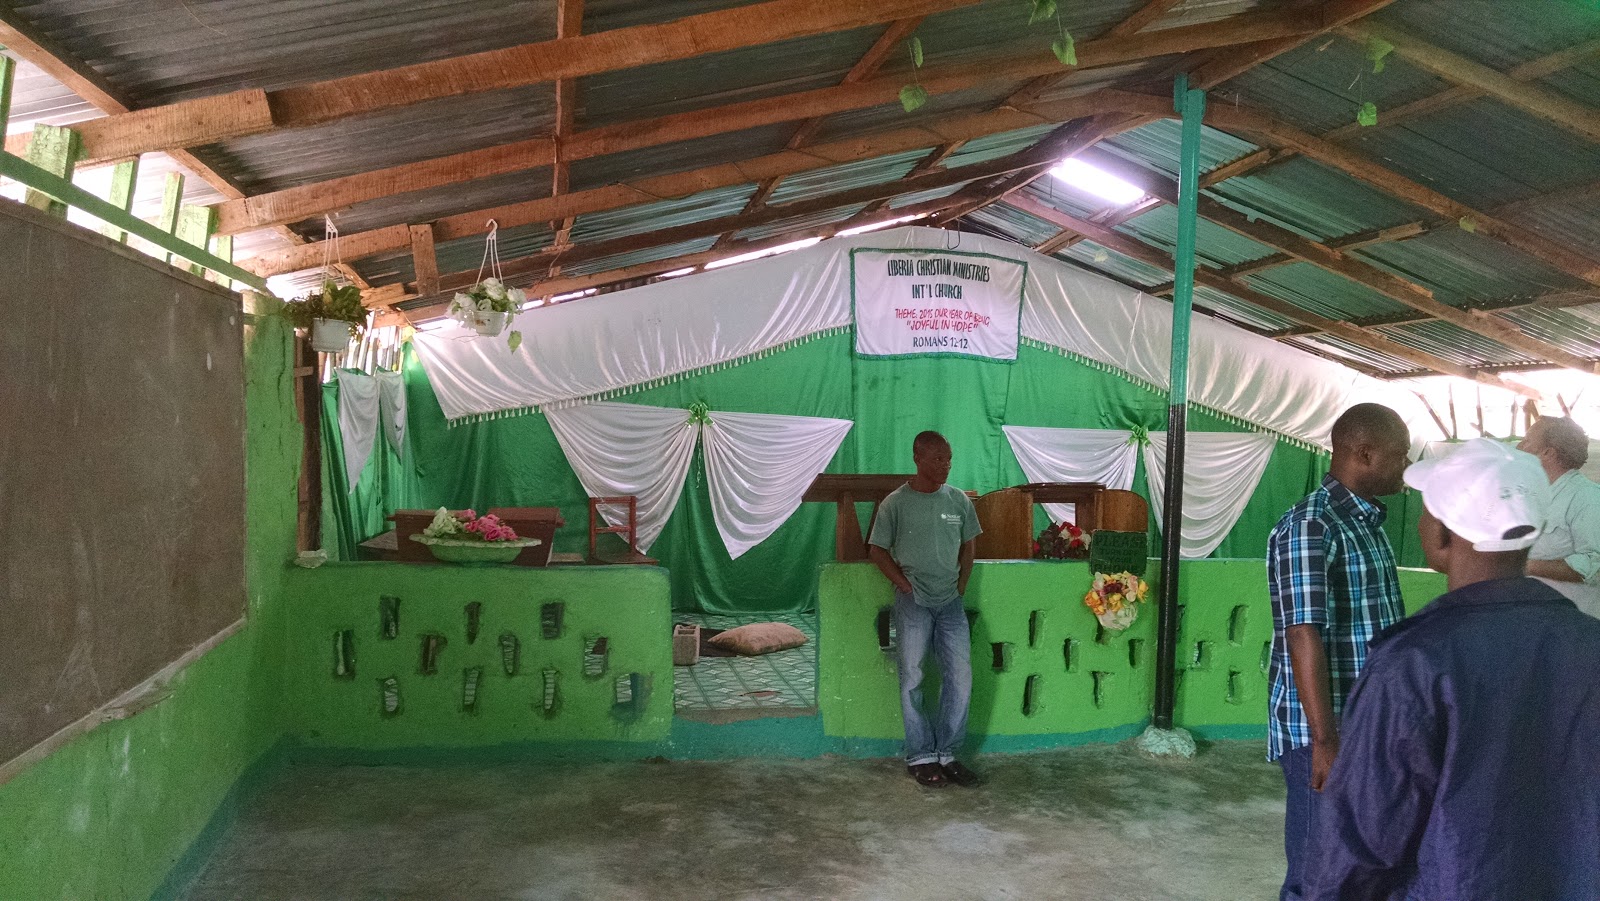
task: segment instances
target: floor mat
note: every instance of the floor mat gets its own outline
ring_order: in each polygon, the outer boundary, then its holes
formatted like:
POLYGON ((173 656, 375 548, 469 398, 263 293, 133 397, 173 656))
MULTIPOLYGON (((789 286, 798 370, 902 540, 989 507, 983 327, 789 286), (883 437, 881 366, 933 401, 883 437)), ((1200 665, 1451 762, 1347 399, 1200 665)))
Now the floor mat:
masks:
POLYGON ((817 619, 815 614, 762 614, 740 615, 675 614, 674 621, 698 624, 704 629, 724 630, 751 623, 782 622, 800 629, 808 638, 800 647, 755 657, 702 657, 696 665, 674 668, 675 708, 679 710, 748 710, 770 708, 814 708, 816 704, 817 619))

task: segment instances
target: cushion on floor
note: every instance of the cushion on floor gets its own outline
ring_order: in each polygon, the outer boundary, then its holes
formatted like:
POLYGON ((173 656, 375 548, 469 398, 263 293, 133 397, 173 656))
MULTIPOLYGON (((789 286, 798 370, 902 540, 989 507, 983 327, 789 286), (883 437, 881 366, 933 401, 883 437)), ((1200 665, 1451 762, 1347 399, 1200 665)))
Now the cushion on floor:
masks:
POLYGON ((807 641, 805 634, 793 626, 783 623, 769 622, 749 624, 725 631, 709 640, 712 645, 747 656, 754 656, 798 647, 807 641))

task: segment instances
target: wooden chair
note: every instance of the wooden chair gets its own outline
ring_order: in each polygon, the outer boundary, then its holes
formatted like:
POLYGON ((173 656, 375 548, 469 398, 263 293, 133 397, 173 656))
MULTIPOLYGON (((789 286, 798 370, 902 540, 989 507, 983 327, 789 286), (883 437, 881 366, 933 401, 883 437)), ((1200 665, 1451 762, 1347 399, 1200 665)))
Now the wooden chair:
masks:
POLYGON ((1106 489, 1100 493, 1098 501, 1098 521, 1093 528, 1103 530, 1127 532, 1146 532, 1149 527, 1149 512, 1147 499, 1131 491, 1118 489, 1106 489))
POLYGON ((588 499, 589 539, 587 561, 592 564, 623 564, 656 565, 658 561, 638 551, 637 544, 637 497, 631 496, 593 497, 588 499), (616 526, 606 525, 599 512, 601 506, 621 506, 627 509, 626 525, 616 526), (600 547, 600 536, 608 534, 622 536, 626 542, 626 551, 614 552, 600 547))

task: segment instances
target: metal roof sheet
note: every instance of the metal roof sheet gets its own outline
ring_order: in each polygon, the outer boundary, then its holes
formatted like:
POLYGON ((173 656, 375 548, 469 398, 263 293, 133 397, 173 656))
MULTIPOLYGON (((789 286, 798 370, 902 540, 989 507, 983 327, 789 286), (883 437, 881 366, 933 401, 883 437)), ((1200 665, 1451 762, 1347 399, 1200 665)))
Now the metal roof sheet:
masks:
POLYGON ((1346 319, 1393 315, 1406 312, 1410 309, 1365 286, 1308 263, 1297 261, 1243 276, 1243 281, 1250 287, 1327 318, 1346 319))
POLYGON ((1583 287, 1585 283, 1487 237, 1467 232, 1453 224, 1422 236, 1402 241, 1374 245, 1351 251, 1350 255, 1375 264, 1432 290, 1438 300, 1455 306, 1474 305, 1535 293, 1574 290, 1583 287))
POLYGON ((1059 232, 1058 228, 1026 212, 1001 202, 985 206, 965 218, 984 224, 996 233, 1018 243, 1033 246, 1043 242, 1059 232))
POLYGON ((699 168, 725 162, 776 153, 783 148, 792 132, 792 126, 779 124, 575 161, 570 164, 570 190, 579 191, 650 176, 699 168))
MULTIPOLYGON (((1227 267, 1258 259, 1276 253, 1273 249, 1202 218, 1197 224, 1196 241, 1196 255, 1201 264, 1217 268, 1227 267)), ((1117 230, 1134 236, 1170 254, 1175 252, 1178 227, 1177 208, 1168 204, 1152 208, 1120 226, 1117 230)))
POLYGON ((900 179, 919 161, 927 156, 928 148, 852 162, 788 176, 781 181, 768 200, 769 205, 779 204, 832 194, 856 188, 880 184, 900 179))
MULTIPOLYGON (((1097 146, 1101 149, 1174 179, 1177 177, 1181 144, 1181 122, 1174 119, 1162 119, 1111 137, 1097 146)), ((1256 145, 1216 129, 1202 126, 1199 169, 1203 172, 1256 150, 1256 145)))
POLYGON ((1377 330, 1403 344, 1468 367, 1516 365, 1537 362, 1536 358, 1506 347, 1483 336, 1442 321, 1430 320, 1421 322, 1385 327, 1377 330))
POLYGON ((580 276, 645 263, 668 259, 709 250, 717 239, 712 237, 642 249, 578 263, 563 267, 563 275, 580 276))
POLYGON ((1593 4, 1585 2, 1503 2, 1492 0, 1438 2, 1440 1, 1395 3, 1373 15, 1375 20, 1395 26, 1440 47, 1500 71, 1600 36, 1600 18, 1593 4))
POLYGON ((810 213, 744 229, 737 233, 737 237, 742 240, 757 240, 782 234, 787 232, 808 230, 844 221, 862 209, 866 204, 858 203, 842 207, 810 213))
POLYGON ((1528 307, 1505 311, 1502 315, 1533 337, 1551 344, 1573 355, 1586 358, 1600 357, 1600 327, 1590 318, 1570 309, 1528 307))
POLYGON ((581 244, 638 234, 719 217, 737 214, 742 211, 754 189, 754 185, 744 185, 696 193, 686 197, 578 216, 572 232, 573 243, 581 244))
POLYGON ((1326 240, 1427 218, 1430 214, 1319 163, 1298 157, 1247 175, 1231 178, 1208 189, 1209 195, 1318 240, 1326 240))
POLYGON ((1222 313, 1233 320, 1264 331, 1275 331, 1297 327, 1299 323, 1274 312, 1260 308, 1249 302, 1204 285, 1196 285, 1194 289, 1194 303, 1222 313))
POLYGON ((967 142, 949 156, 943 165, 947 168, 954 168, 994 160, 1022 150, 1036 143, 1056 128, 1057 124, 1045 124, 1024 129, 985 136, 967 142))

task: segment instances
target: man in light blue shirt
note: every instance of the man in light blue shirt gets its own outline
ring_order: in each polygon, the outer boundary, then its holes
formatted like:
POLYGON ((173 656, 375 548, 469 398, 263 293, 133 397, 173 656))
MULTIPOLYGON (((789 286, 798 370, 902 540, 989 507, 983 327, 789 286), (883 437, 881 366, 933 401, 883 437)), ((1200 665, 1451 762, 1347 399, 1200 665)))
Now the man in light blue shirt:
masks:
POLYGON ((1600 617, 1600 487, 1579 472, 1588 460, 1588 438, 1571 418, 1544 417, 1532 425, 1517 448, 1538 458, 1551 484, 1551 501, 1546 529, 1532 548, 1526 571, 1562 594, 1588 615, 1600 617))
POLYGON ((869 556, 895 587, 893 615, 898 639, 898 670, 906 738, 905 757, 909 774, 924 786, 972 785, 978 775, 955 759, 956 752, 964 740, 971 693, 970 633, 963 598, 974 561, 974 540, 981 531, 973 504, 962 491, 946 484, 951 464, 951 446, 939 432, 925 431, 915 437, 912 450, 917 475, 886 498, 880 507, 869 540, 869 556), (922 711, 922 666, 931 647, 942 674, 938 714, 931 724, 922 711))

